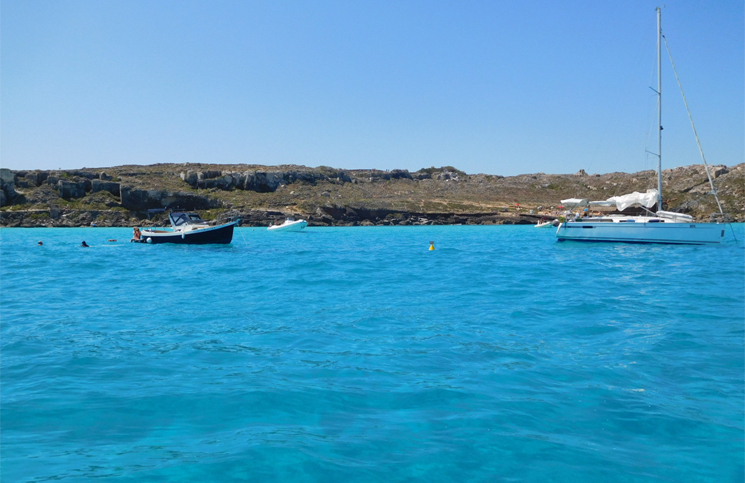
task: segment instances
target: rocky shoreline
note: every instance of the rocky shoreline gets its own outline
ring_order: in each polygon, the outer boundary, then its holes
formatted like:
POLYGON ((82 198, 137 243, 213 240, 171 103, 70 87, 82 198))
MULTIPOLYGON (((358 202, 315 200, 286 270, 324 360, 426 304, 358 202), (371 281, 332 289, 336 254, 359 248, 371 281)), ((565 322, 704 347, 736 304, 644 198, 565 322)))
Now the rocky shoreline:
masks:
MULTIPOLYGON (((551 216, 536 214, 520 213, 417 213, 375 209, 373 213, 359 213, 337 208, 319 208, 318 213, 304 216, 309 226, 388 226, 399 225, 403 226, 430 225, 500 225, 504 224, 517 225, 535 224, 542 218, 551 216)), ((143 219, 121 211, 59 209, 61 210, 21 210, 0 212, 0 226, 37 228, 52 227, 121 227, 140 226, 147 227, 166 226, 164 215, 151 219, 143 219)), ((241 219, 241 226, 264 227, 284 219, 288 214, 284 212, 255 210, 249 211, 232 211, 226 212, 216 219, 215 223, 227 222, 236 219, 241 219)), ((292 214, 299 217, 304 215, 292 214)))
MULTIPOLYGON (((112 168, 50 171, 39 170, 15 171, 0 168, 0 227, 161 226, 168 224, 164 210, 198 211, 205 219, 218 222, 240 218, 244 226, 265 226, 290 216, 307 219, 309 226, 435 225, 469 224, 534 224, 542 217, 555 216, 561 199, 576 197, 599 199, 654 187, 656 175, 653 171, 589 175, 583 171, 569 175, 532 174, 509 177, 479 174, 470 175, 451 167, 429 168, 416 171, 344 170, 325 167, 171 164, 147 166, 121 166, 112 168)), ((703 166, 693 165, 663 171, 665 209, 691 214, 698 220, 707 221, 716 207, 703 166)), ((745 221, 745 163, 733 167, 715 166, 710 168, 725 210, 737 221, 745 221)))

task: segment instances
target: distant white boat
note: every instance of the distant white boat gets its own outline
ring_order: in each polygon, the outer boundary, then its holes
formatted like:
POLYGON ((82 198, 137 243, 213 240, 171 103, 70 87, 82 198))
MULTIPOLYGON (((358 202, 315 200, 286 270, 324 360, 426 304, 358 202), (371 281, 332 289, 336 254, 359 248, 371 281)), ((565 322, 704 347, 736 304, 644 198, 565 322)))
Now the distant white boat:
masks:
POLYGON ((554 224, 554 220, 540 220, 535 226, 535 228, 549 228, 555 226, 554 224))
MULTIPOLYGON (((644 193, 637 192, 600 201, 590 201, 586 199, 574 199, 562 200, 562 204, 570 209, 590 205, 615 206, 620 212, 632 205, 641 205, 650 213, 646 215, 636 216, 613 215, 591 217, 574 215, 559 225, 556 234, 558 241, 570 240, 577 241, 681 244, 719 244, 725 235, 724 224, 714 223, 695 223, 693 217, 679 213, 662 211, 662 190, 661 135, 662 131, 661 108, 661 54, 662 34, 660 9, 657 7, 657 21, 658 33, 657 46, 658 86, 656 91, 658 98, 658 143, 657 190, 651 189, 644 193), (653 213, 649 210, 656 205, 657 211, 653 213)), ((699 148, 713 193, 716 198, 716 191, 699 142, 699 148)), ((725 217, 717 197, 720 214, 725 217)), ((587 213, 588 207, 583 211, 587 213)))
POLYGON ((299 231, 303 229, 307 226, 307 221, 303 220, 295 220, 291 218, 287 218, 282 224, 276 225, 271 225, 266 229, 269 231, 299 231))

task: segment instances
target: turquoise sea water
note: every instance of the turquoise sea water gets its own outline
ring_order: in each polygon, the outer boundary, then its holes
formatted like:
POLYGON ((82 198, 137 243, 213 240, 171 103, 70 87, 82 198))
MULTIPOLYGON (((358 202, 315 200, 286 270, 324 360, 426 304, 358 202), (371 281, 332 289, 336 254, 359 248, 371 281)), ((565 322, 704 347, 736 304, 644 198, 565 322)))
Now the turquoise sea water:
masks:
POLYGON ((745 469, 745 229, 735 224, 738 239, 717 247, 556 243, 552 231, 512 226, 309 228, 299 233, 269 233, 261 229, 241 228, 228 246, 130 245, 131 229, 0 229, 1 405, 1 474, 3 482, 60 481, 533 481, 540 482, 743 481, 745 469), (92 248, 77 247, 85 239, 92 248))

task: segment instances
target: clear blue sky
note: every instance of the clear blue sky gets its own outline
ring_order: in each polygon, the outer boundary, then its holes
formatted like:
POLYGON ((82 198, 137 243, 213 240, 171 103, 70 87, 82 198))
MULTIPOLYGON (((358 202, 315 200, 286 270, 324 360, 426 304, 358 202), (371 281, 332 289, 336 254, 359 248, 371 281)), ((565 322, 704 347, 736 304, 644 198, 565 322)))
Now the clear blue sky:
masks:
MULTIPOLYGON (((653 168, 657 161, 644 150, 655 150, 655 85, 655 1, 390 1, 380 0, 298 1, 200 0, 2 0, 0 7, 0 165, 13 169, 53 169, 175 162, 325 165, 342 168, 410 169, 450 164, 469 173, 513 174, 633 171, 653 168)), ((744 5, 742 0, 712 2, 664 0, 663 24, 709 163, 736 165, 745 157, 744 5)), ((664 59, 663 161, 666 168, 701 162, 669 61, 664 59)))

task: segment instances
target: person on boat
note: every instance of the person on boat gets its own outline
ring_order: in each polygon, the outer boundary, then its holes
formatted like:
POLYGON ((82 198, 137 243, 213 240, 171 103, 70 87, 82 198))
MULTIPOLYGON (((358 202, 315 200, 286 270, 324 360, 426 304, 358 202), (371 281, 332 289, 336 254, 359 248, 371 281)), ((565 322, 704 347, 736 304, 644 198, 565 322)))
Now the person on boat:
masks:
POLYGON ((84 241, 82 241, 81 246, 82 247, 91 247, 84 241))
POLYGON ((139 227, 134 227, 134 231, 133 238, 135 241, 140 241, 141 239, 141 233, 139 227))

